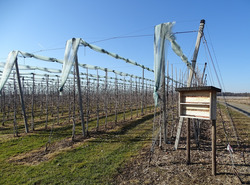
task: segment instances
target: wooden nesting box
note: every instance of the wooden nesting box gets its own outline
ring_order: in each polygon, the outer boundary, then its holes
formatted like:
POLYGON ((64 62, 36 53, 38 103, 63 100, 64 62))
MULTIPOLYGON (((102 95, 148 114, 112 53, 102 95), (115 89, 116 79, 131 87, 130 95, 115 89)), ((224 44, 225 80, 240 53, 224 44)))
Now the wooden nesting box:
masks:
POLYGON ((217 97, 216 93, 221 91, 222 90, 212 86, 203 86, 201 87, 192 87, 186 88, 188 87, 180 88, 175 88, 177 89, 175 90, 179 92, 179 115, 180 117, 191 118, 209 120, 216 120, 216 101, 217 97))

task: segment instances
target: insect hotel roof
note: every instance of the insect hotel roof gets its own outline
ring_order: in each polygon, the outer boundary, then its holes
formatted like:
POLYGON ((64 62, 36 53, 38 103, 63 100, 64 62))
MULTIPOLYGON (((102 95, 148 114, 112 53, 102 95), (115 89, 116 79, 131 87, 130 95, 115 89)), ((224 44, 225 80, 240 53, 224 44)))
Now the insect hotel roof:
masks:
POLYGON ((179 116, 182 117, 199 119, 210 120, 216 120, 216 106, 217 92, 222 92, 220 91, 222 90, 212 86, 203 86, 201 87, 192 87, 176 88, 176 91, 180 92, 179 93, 179 116))

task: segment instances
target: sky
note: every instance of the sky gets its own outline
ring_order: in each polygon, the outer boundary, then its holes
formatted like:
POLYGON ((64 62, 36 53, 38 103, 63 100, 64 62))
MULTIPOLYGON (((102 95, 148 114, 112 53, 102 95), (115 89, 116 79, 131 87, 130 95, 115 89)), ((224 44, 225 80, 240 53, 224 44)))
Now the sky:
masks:
MULTIPOLYGON (((249 11, 250 5, 250 0, 209 0, 120 0, 17 0, 0 0, 0 62, 5 62, 9 52, 13 50, 18 50, 33 53, 39 55, 63 59, 65 45, 67 40, 73 38, 81 38, 86 41, 94 44, 106 50, 120 55, 133 60, 150 68, 153 69, 154 65, 154 27, 158 24, 175 21, 174 32, 198 31, 200 20, 205 18, 205 22, 204 34, 214 62, 210 61, 209 54, 205 47, 204 40, 202 40, 197 61, 197 66, 201 72, 204 67, 204 63, 208 61, 207 74, 208 85, 219 86, 213 64, 215 67, 224 91, 231 92, 250 92, 250 61, 249 57, 250 29, 250 15, 249 11)), ((141 68, 128 64, 121 60, 118 60, 104 54, 95 52, 88 48, 80 47, 78 53, 79 63, 95 65, 141 76, 143 72, 141 68)), ((190 33, 175 34, 178 43, 187 57, 191 62, 197 36, 197 32, 190 33)), ((171 76, 173 68, 173 76, 179 80, 181 75, 184 76, 187 74, 187 68, 180 58, 175 55, 169 46, 166 57, 169 62, 169 72, 171 76)), ((28 59, 18 58, 19 64, 48 67, 50 68, 61 69, 63 65, 32 59, 28 59)), ((153 74, 149 72, 145 72, 145 77, 153 79, 153 74)), ((95 71, 90 72, 95 74, 95 71)))

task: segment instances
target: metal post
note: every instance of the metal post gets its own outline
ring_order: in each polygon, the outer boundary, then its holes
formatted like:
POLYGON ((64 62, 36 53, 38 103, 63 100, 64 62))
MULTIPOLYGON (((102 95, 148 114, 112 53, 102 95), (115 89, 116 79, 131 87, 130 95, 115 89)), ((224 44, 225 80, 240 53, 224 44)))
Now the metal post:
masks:
POLYGON ((16 71, 18 84, 19 88, 20 98, 22 108, 23 118, 24 118, 25 132, 27 133, 29 132, 27 120, 26 114, 24 101, 23 97, 23 93, 21 84, 19 70, 17 60, 16 58, 15 63, 16 71))

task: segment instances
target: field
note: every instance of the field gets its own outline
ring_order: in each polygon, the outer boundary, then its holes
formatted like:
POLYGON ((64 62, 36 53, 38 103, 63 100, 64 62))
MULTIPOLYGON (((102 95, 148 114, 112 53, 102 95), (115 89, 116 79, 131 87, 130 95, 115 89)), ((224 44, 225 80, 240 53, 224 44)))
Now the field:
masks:
MULTIPOLYGON (((96 118, 92 117, 89 121, 89 133, 87 138, 82 138, 80 119, 76 118, 75 136, 73 140, 71 135, 72 131, 72 124, 67 124, 68 115, 64 113, 65 118, 61 117, 59 124, 56 123, 56 117, 49 116, 47 129, 37 123, 39 123, 46 118, 41 117, 36 120, 36 129, 30 133, 26 134, 24 132, 23 124, 19 124, 19 137, 15 137, 13 133, 13 124, 10 120, 0 127, 0 184, 233 184, 250 183, 250 126, 249 128, 250 118, 230 108, 239 137, 237 142, 232 125, 230 123, 226 108, 223 104, 219 104, 222 114, 218 113, 217 126, 217 160, 218 164, 216 177, 211 175, 211 127, 210 122, 202 122, 201 129, 200 147, 198 149, 192 136, 191 139, 191 165, 186 165, 185 156, 185 127, 181 136, 181 142, 177 151, 173 151, 173 147, 175 132, 173 133, 173 137, 169 138, 169 144, 154 147, 154 153, 150 153, 150 148, 152 144, 152 130, 154 119, 154 113, 152 107, 144 108, 144 114, 138 114, 138 110, 134 109, 125 112, 119 111, 117 117, 117 123, 114 122, 115 118, 115 114, 109 114, 107 121, 107 126, 105 126, 105 116, 100 116, 99 121, 100 125, 98 131, 96 129, 96 118), (228 139, 234 151, 232 159, 226 148, 228 143, 224 131, 222 122, 224 123, 228 139), (237 172, 238 176, 234 174, 237 172), (133 119, 130 118, 131 114, 133 119)), ((22 122, 20 117, 18 122, 22 122)), ((169 124, 171 121, 169 115, 169 124)))
POLYGON ((181 143, 177 151, 173 151, 174 137, 171 141, 172 145, 168 145, 161 148, 157 148, 150 163, 150 148, 144 148, 138 156, 133 161, 126 165, 125 169, 117 176, 118 179, 117 184, 250 184, 250 134, 250 118, 236 111, 231 110, 239 136, 240 146, 237 145, 236 139, 233 135, 233 130, 226 116, 226 109, 224 105, 219 105, 221 108, 225 122, 225 125, 230 142, 234 152, 232 158, 227 150, 227 142, 224 131, 221 118, 218 115, 217 126, 217 176, 211 176, 211 130, 211 126, 209 122, 203 123, 201 130, 201 141, 199 149, 197 148, 193 138, 191 146, 191 165, 186 165, 185 134, 183 132, 181 143))

